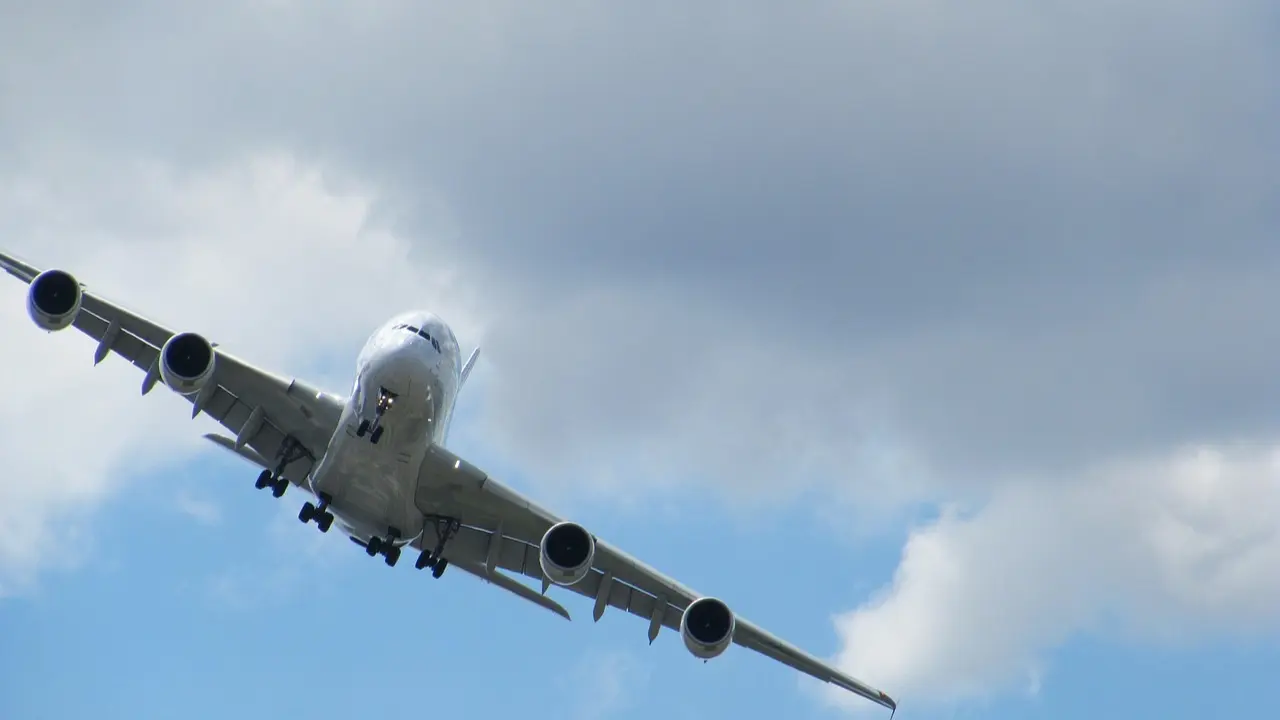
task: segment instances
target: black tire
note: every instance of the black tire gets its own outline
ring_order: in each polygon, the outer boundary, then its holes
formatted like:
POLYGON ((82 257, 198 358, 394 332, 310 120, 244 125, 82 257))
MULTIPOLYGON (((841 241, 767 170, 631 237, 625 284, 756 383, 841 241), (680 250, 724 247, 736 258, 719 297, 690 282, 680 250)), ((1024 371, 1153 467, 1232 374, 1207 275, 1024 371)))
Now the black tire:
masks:
POLYGON ((370 440, 374 445, 378 444, 382 436, 384 428, 383 427, 375 428, 370 436, 370 440))
POLYGON ((366 548, 366 554, 372 557, 376 556, 381 548, 381 540, 377 537, 372 537, 368 542, 366 548))
POLYGON ((267 470, 263 470, 258 477, 255 483, 255 488, 261 490, 270 486, 272 481, 272 473, 267 470))
POLYGON ((401 548, 393 546, 388 548, 384 555, 384 562, 389 567, 394 567, 397 563, 401 554, 401 548))
POLYGON ((272 493, 274 497, 279 498, 283 496, 289 484, 288 480, 282 476, 281 478, 277 479, 272 489, 272 493))
POLYGON ((366 420, 362 420, 359 425, 356 432, 357 437, 364 437, 369 431, 371 425, 370 421, 366 420))
POLYGON ((309 501, 303 504, 299 512, 298 518, 302 523, 307 524, 316 517, 316 507, 309 501))
POLYGON ((433 578, 439 579, 443 574, 448 565, 448 560, 441 557, 435 564, 432 569, 432 574, 433 578))
POLYGON ((334 520, 332 513, 326 512, 321 515, 317 521, 318 528, 323 533, 327 533, 329 530, 334 520))

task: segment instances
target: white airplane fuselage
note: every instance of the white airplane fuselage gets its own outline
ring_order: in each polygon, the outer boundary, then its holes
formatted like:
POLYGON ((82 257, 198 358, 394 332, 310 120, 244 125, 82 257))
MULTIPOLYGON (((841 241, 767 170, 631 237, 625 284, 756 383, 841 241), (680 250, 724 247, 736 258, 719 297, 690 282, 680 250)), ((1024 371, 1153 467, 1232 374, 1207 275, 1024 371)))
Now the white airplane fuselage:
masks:
POLYGON ((419 469, 431 445, 444 443, 461 381, 462 360, 456 338, 446 323, 432 313, 420 311, 398 315, 374 332, 358 356, 354 388, 327 449, 309 478, 311 489, 318 497, 322 492, 332 498, 330 508, 336 524, 350 536, 365 543, 372 537, 385 538, 392 529, 398 534, 397 546, 414 540, 423 530, 424 516, 414 503, 419 469), (368 434, 357 434, 362 421, 375 419, 379 397, 388 392, 395 398, 380 420, 383 433, 376 444, 368 434))

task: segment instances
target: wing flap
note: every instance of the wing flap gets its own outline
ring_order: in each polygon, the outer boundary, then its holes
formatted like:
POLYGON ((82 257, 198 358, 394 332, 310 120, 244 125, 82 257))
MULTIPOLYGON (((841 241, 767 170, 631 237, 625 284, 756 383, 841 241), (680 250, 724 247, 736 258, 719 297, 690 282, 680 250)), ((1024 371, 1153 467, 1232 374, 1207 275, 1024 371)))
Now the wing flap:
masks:
POLYGON ((524 584, 498 571, 488 572, 481 566, 474 566, 467 563, 455 563, 451 561, 451 565, 487 583, 492 584, 538 606, 548 610, 566 619, 571 620, 569 612, 558 603, 524 584))

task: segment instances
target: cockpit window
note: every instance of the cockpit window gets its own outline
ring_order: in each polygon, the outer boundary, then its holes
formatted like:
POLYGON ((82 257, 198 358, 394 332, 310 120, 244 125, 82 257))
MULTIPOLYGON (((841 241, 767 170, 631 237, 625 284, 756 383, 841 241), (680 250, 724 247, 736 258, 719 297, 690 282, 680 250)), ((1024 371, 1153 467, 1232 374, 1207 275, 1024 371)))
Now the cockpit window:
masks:
POLYGON ((424 330, 414 326, 406 324, 395 325, 394 329, 408 331, 421 337, 429 342, 433 348, 438 352, 442 351, 439 342, 424 330))

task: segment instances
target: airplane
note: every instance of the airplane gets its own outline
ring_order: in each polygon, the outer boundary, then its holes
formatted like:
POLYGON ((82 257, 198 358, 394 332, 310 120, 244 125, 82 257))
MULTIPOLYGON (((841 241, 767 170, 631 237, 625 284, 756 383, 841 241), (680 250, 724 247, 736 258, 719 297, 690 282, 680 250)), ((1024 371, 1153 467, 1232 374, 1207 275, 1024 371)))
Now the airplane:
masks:
POLYGON ((456 401, 480 354, 477 346, 463 362, 459 344, 449 325, 432 313, 414 310, 394 317, 374 331, 358 355, 353 388, 348 398, 325 392, 298 378, 287 377, 257 367, 196 332, 172 330, 93 293, 66 270, 40 270, 15 257, 0 252, 0 267, 28 285, 27 312, 37 327, 51 333, 73 327, 97 342, 95 365, 116 354, 143 372, 142 395, 162 384, 192 403, 192 419, 203 413, 220 423, 231 435, 210 433, 204 437, 262 469, 254 485, 280 499, 292 485, 310 494, 297 517, 326 533, 335 525, 369 555, 394 568, 405 549, 418 552, 414 565, 438 578, 453 566, 570 620, 569 612, 546 594, 553 584, 594 600, 593 618, 598 622, 609 607, 649 620, 648 638, 651 645, 664 627, 678 632, 690 654, 704 662, 719 656, 734 643, 896 712, 894 699, 737 616, 723 600, 697 593, 602 540, 576 522, 560 518, 445 448, 456 401), (541 582, 541 592, 515 579, 517 575, 541 582))

